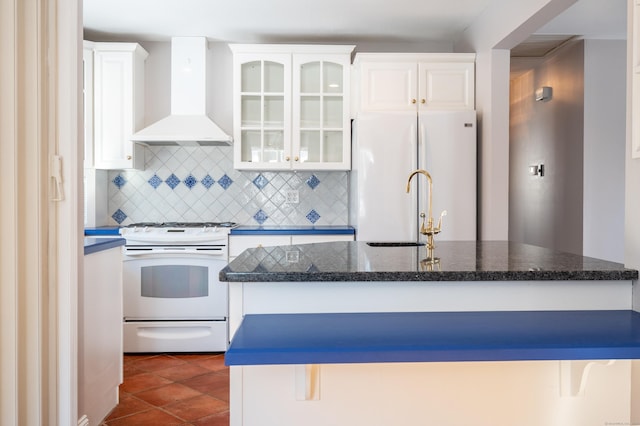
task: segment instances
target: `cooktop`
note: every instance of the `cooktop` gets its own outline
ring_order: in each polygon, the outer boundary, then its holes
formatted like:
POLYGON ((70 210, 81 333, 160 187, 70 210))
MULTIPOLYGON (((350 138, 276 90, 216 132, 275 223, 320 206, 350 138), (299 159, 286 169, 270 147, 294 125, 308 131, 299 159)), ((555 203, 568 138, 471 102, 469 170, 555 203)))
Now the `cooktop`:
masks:
POLYGON ((236 222, 160 222, 141 222, 127 225, 126 228, 142 228, 146 227, 161 228, 193 228, 214 227, 231 228, 237 226, 236 222))

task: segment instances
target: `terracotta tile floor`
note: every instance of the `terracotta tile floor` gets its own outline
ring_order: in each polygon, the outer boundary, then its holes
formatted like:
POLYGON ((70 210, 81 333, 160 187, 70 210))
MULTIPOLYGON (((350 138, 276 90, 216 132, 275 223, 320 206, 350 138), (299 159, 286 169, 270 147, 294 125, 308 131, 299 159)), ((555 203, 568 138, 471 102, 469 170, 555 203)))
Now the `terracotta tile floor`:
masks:
POLYGON ((120 387, 120 401, 101 426, 143 426, 147 425, 158 426, 162 425, 229 426, 229 370, 224 364, 224 354, 166 354, 124 355, 124 382, 120 387))

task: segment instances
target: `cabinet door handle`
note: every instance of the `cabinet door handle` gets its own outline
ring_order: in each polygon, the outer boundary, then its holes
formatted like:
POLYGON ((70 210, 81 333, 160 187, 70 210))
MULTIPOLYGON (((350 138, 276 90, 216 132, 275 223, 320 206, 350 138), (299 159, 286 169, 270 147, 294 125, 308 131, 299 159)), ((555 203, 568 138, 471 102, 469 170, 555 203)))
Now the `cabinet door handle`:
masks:
POLYGON ((127 160, 131 160, 132 158, 132 156, 131 155, 127 155, 126 158, 127 160))
POLYGON ((426 102, 426 100, 425 99, 421 99, 421 104, 425 104, 426 102))
POLYGON ((288 161, 286 162, 290 161, 290 157, 288 156, 286 156, 285 159, 285 161, 288 161))
POLYGON ((295 162, 299 161, 299 157, 297 155, 295 158, 294 156, 294 161, 297 161, 295 162))
POLYGON ((417 100, 416 99, 412 99, 411 102, 412 104, 416 104, 417 100))

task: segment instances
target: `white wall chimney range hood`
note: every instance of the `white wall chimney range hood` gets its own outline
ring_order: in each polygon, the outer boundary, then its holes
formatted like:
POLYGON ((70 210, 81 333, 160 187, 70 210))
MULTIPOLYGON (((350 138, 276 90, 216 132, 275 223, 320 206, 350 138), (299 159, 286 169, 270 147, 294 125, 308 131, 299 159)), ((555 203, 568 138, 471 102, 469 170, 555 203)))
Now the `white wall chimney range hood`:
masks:
POLYGON ((206 68, 207 42, 205 37, 174 37, 171 41, 171 114, 164 118, 137 132, 131 137, 131 141, 152 145, 159 145, 172 146, 178 145, 193 146, 210 146, 231 145, 232 137, 227 134, 206 114, 206 68))

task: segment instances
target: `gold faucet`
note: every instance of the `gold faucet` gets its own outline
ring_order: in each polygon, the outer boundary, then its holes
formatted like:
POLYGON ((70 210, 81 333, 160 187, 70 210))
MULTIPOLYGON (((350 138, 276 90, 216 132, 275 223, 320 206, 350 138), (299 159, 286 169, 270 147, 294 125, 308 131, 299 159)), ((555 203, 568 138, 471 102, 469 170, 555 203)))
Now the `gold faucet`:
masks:
POLYGON ((434 235, 440 233, 442 224, 442 217, 446 215, 446 211, 442 212, 439 219, 438 225, 434 227, 434 220, 432 214, 432 177, 426 170, 418 169, 410 174, 407 183, 406 192, 409 193, 412 179, 416 174, 423 174, 427 179, 429 184, 428 191, 428 218, 425 218, 425 213, 421 211, 420 216, 422 220, 420 229, 420 233, 427 236, 427 246, 428 252, 432 254, 435 247, 434 240, 434 235), (426 225, 424 224, 426 219, 426 225))

